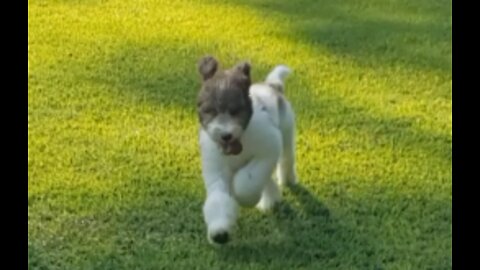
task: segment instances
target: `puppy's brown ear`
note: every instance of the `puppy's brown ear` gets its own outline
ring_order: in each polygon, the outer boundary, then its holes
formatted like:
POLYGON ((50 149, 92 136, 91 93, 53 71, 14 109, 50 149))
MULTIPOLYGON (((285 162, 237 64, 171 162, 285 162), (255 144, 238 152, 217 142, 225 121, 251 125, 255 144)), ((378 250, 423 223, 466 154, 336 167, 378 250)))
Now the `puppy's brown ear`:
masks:
POLYGON ((249 62, 245 61, 240 63, 235 66, 236 69, 241 72, 245 75, 250 78, 250 74, 251 66, 249 62))
POLYGON ((203 80, 206 80, 212 77, 216 73, 218 66, 218 61, 212 56, 205 56, 199 61, 198 66, 199 73, 202 75, 203 80))

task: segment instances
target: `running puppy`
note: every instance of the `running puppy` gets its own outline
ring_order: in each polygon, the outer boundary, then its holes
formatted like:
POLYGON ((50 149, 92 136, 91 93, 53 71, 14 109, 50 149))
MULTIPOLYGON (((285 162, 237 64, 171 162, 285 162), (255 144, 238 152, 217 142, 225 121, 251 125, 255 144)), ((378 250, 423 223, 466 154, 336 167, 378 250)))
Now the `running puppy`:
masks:
POLYGON ((245 207, 256 207, 264 211, 271 209, 281 198, 281 193, 278 185, 295 184, 297 180, 295 169, 295 126, 294 113, 290 104, 284 95, 284 80, 291 70, 283 65, 278 65, 269 73, 264 82, 252 84, 250 73, 251 65, 244 61, 229 69, 220 70, 218 61, 209 55, 199 60, 198 69, 202 79, 202 85, 197 102, 198 117, 201 125, 199 139, 201 149, 202 171, 207 193, 207 197, 203 207, 204 218, 206 223, 208 240, 215 244, 223 244, 229 241, 231 233, 237 219, 239 205, 245 207), (271 178, 276 168, 277 183, 271 178))

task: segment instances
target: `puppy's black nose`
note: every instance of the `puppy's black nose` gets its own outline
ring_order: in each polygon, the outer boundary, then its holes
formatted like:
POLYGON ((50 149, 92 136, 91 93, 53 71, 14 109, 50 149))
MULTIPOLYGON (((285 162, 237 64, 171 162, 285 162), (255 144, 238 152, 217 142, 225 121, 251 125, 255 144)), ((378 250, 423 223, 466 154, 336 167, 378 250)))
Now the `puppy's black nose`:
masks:
POLYGON ((228 133, 223 134, 221 135, 221 139, 226 142, 230 141, 232 138, 233 137, 232 134, 228 133))

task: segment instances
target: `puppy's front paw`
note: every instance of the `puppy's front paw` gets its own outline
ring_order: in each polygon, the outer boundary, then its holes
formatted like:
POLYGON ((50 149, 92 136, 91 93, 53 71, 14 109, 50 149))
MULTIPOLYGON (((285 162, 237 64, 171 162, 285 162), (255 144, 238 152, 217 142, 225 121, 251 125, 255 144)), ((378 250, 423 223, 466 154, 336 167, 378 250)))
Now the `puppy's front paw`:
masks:
POLYGON ((218 245, 223 245, 229 242, 230 240, 230 233, 227 231, 222 230, 218 231, 212 232, 208 234, 208 239, 211 244, 218 245))

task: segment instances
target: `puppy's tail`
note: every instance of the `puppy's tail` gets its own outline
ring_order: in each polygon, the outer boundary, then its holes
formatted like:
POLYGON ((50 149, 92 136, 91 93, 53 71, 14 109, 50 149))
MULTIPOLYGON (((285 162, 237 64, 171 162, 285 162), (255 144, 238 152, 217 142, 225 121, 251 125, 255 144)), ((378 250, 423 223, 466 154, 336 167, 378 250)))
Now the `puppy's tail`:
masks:
POLYGON ((285 65, 277 65, 267 76, 265 82, 267 83, 278 91, 282 93, 284 92, 284 81, 287 76, 291 73, 291 69, 285 65))

